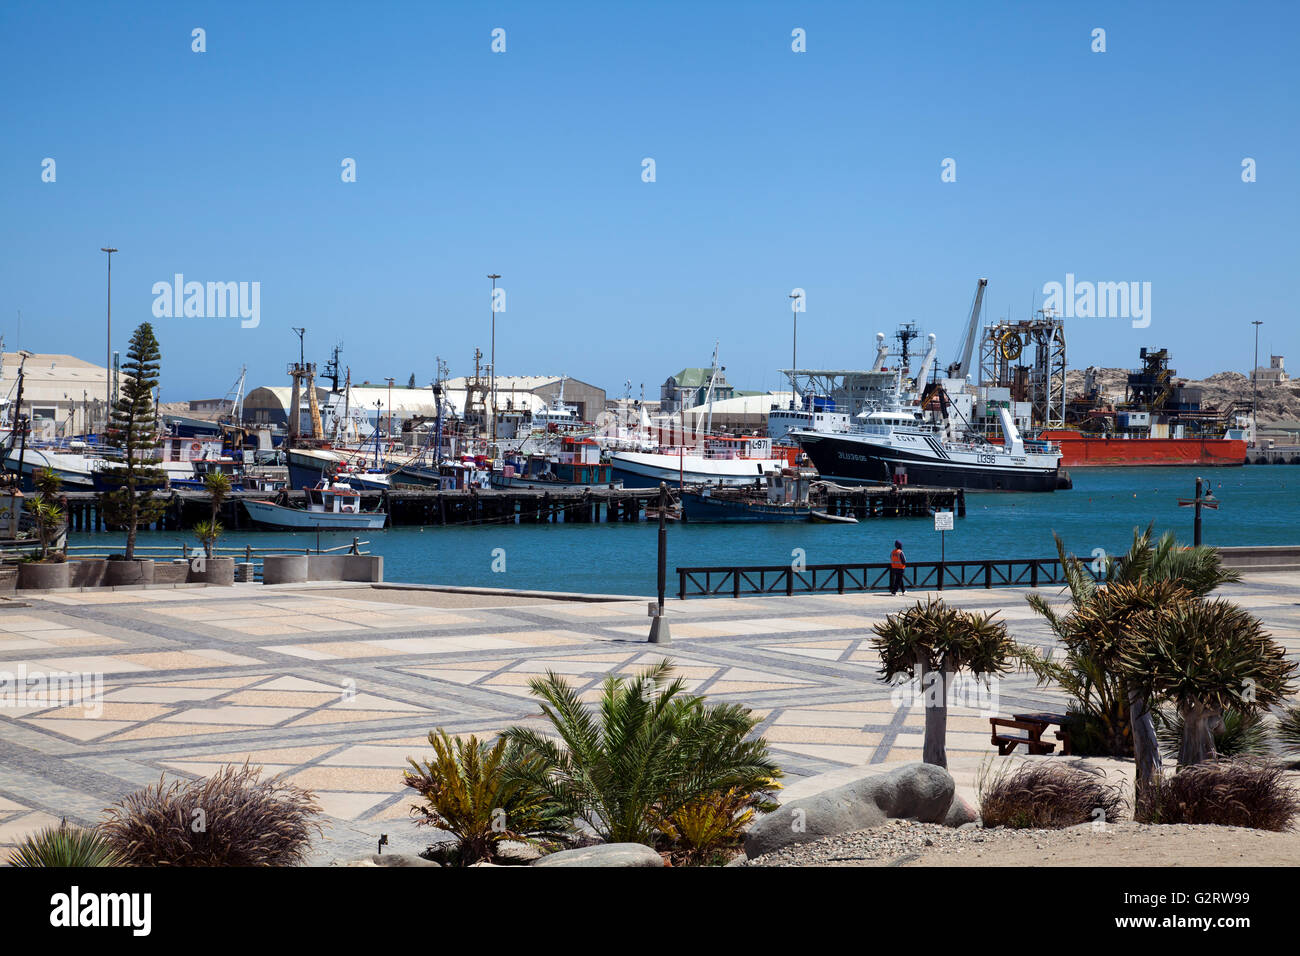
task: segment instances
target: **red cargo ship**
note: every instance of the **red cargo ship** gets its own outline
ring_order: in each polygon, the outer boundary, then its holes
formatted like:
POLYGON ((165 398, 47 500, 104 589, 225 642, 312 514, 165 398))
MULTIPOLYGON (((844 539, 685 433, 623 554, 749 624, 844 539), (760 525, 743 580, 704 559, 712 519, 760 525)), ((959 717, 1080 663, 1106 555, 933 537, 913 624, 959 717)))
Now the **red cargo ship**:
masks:
POLYGON ((1061 467, 1182 465, 1191 466, 1244 466, 1247 452, 1246 439, 1218 438, 1164 438, 1091 435, 1069 429, 1044 429, 1039 432, 1039 439, 1058 443, 1062 453, 1061 467))
POLYGON ((1223 410, 1201 408, 1201 389, 1175 384, 1167 350, 1142 348, 1139 354, 1144 366, 1128 373, 1125 402, 1113 407, 1103 404, 1092 368, 1085 375, 1084 396, 1066 404, 1066 421, 1078 423, 1075 427, 1041 429, 1037 438, 1058 443, 1062 452, 1061 467, 1116 466, 1244 466, 1247 452, 1247 418, 1238 404, 1223 410))

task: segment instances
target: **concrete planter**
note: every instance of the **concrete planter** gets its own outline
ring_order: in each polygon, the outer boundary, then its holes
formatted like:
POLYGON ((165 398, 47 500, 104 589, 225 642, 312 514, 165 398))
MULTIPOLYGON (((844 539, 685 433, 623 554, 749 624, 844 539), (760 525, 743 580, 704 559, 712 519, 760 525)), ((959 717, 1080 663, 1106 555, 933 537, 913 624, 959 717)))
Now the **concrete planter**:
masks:
POLYGON ((101 558, 72 558, 67 563, 69 570, 69 587, 98 587, 103 584, 108 560, 101 558))
POLYGON ((294 584, 307 582, 309 573, 308 555, 268 555, 263 560, 263 584, 294 584))
POLYGON ((154 582, 154 561, 150 559, 115 559, 109 558, 106 563, 106 569, 103 584, 109 586, 148 585, 154 582))
POLYGON ((235 559, 231 557, 221 557, 207 558, 201 555, 190 560, 187 581, 191 583, 202 583, 215 586, 233 586, 235 573, 235 559))
POLYGON ((19 564, 16 589, 48 589, 69 587, 70 575, 69 566, 67 562, 53 563, 37 563, 28 562, 19 564))
POLYGON ((345 555, 310 555, 309 560, 309 578, 313 581, 348 581, 374 583, 383 582, 383 557, 376 555, 345 555))

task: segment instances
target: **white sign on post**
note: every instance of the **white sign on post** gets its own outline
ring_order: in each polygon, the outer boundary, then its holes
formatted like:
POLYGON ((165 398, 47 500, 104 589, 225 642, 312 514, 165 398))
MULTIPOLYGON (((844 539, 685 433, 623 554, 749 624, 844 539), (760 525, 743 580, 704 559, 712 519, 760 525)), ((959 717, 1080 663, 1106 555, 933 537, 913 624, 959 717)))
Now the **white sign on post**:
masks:
POLYGON ((934 528, 938 531, 954 530, 954 519, 953 512, 949 511, 936 511, 934 514, 934 528))

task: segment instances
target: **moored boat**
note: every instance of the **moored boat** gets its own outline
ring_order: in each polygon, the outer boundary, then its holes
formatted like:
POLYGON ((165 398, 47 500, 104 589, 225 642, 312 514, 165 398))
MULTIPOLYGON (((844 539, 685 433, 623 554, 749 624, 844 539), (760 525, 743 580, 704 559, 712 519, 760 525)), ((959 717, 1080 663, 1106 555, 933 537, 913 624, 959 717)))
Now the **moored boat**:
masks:
POLYGON ((289 530, 376 530, 385 527, 387 514, 381 511, 367 512, 362 510, 360 494, 345 482, 335 482, 325 479, 312 488, 305 489, 307 496, 307 508, 297 508, 264 500, 243 500, 242 502, 253 523, 266 527, 289 530))

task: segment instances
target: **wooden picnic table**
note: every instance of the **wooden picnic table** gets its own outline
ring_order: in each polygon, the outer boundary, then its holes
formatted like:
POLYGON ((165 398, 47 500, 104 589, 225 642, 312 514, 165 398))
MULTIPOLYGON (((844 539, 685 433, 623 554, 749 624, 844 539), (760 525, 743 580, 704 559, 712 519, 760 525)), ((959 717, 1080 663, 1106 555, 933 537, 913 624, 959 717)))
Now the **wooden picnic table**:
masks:
POLYGON ((1054 735, 1061 743, 1061 755, 1072 754, 1068 715, 1046 712, 1013 713, 1012 718, 990 717, 991 742, 998 747, 999 755, 1006 756, 1013 752, 1017 746, 1025 745, 1030 755, 1046 755, 1054 752, 1056 744, 1042 740, 1042 734, 1054 724, 1060 728, 1054 735), (1004 730, 1021 730, 1024 734, 1008 733, 1004 730))

